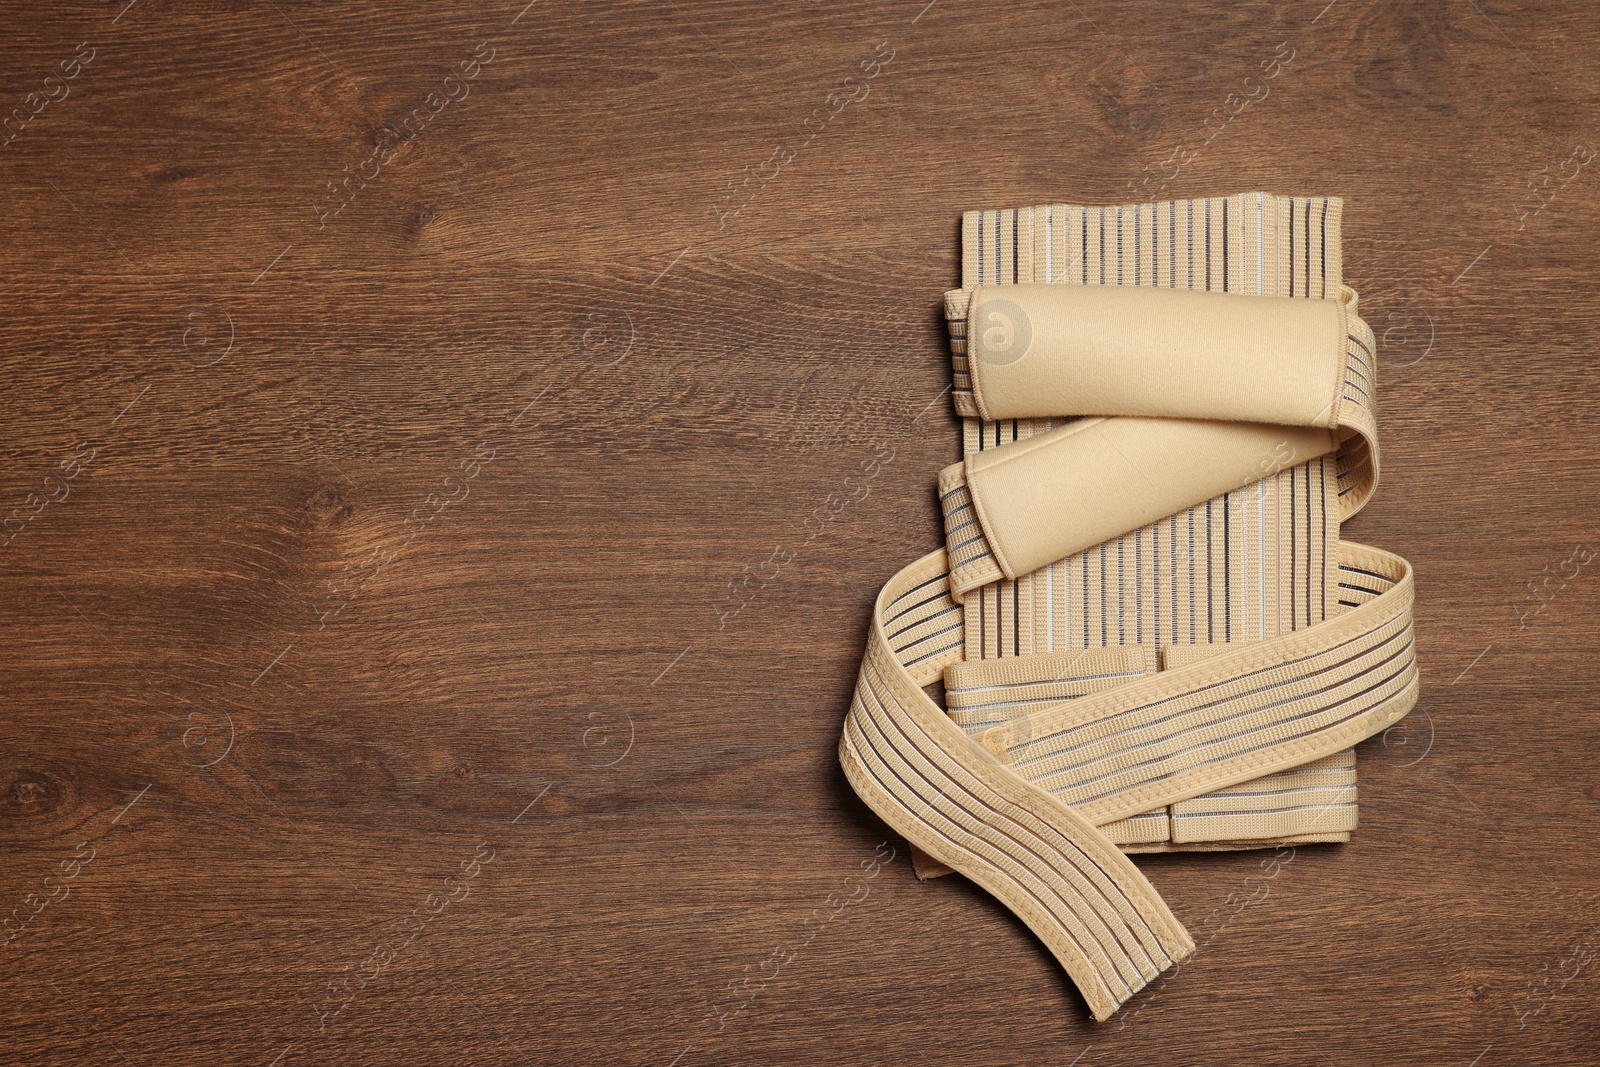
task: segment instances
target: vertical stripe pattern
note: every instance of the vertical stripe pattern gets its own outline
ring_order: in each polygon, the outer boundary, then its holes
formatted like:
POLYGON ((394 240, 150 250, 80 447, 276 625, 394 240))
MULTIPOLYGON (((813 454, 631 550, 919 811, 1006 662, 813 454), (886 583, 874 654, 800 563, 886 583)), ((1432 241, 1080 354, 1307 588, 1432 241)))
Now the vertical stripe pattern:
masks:
MULTIPOLYGON (((1270 639, 1320 622, 1342 609, 1336 566, 1342 496, 1364 499, 1372 480, 1364 439, 1337 453, 1271 471, 1254 483, 1017 578, 1004 579, 982 536, 965 486, 941 484, 952 566, 965 587, 973 579, 987 583, 964 598, 965 660, 990 660, 1138 644, 1152 645, 1158 665, 1170 650, 1270 639)), ((1339 236, 1342 203, 1338 199, 1247 195, 1111 206, 1056 205, 969 213, 963 219, 962 287, 1034 283, 1139 285, 1273 296, 1327 298, 1343 289, 1339 236)), ((1210 833, 1218 845, 1229 846, 1246 821, 1207 818, 1209 798, 1201 797, 1105 830, 1117 843, 1147 849, 1161 842, 1199 847, 1210 833)), ((1355 827, 1353 754, 1334 763, 1350 804, 1326 811, 1272 811, 1273 817, 1250 825, 1257 836, 1339 838, 1355 827)), ((963 452, 969 455, 1027 439, 1064 424, 1062 419, 984 420, 968 416, 962 424, 963 452)), ((1350 336, 1341 400, 1371 412, 1376 372, 1370 333, 1350 336)), ((947 295, 955 392, 971 392, 962 293, 947 295)), ((1296 788, 1288 777, 1268 776, 1248 799, 1263 811, 1276 808, 1275 790, 1296 788)))

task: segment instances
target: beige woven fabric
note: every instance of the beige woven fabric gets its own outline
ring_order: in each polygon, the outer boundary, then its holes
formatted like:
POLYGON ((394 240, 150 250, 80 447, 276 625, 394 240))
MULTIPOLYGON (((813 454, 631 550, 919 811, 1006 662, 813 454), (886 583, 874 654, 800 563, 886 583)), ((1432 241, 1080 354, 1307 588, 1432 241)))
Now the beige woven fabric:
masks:
POLYGON ((1101 1019, 1194 946, 1125 852, 1240 848, 1347 839, 1356 822, 1354 743, 1401 718, 1416 701, 1409 566, 1396 556, 1341 540, 1341 527, 1371 496, 1378 479, 1373 341, 1339 269, 1340 200, 1247 194, 1217 199, 1103 207, 1054 205, 964 217, 962 289, 945 295, 966 459, 939 475, 948 545, 902 571, 880 593, 862 672, 841 740, 841 762, 860 796, 913 844, 923 877, 959 870, 1010 906, 1050 947, 1101 1019), (921 688, 941 679, 947 710, 921 688))

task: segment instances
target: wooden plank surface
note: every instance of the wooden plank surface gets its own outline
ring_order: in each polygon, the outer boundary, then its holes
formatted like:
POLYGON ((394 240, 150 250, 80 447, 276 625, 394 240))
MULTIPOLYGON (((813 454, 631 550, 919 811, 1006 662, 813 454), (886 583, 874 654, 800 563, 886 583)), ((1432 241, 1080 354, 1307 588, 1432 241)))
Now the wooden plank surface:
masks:
POLYGON ((844 3, 222 4, 12 4, 1 68, 5 352, 0 445, 0 855, 0 1063, 1225 1064, 1594 1064, 1600 1056, 1597 634, 1595 393, 1599 27, 1578 2, 844 3), (1361 746, 1362 827, 1348 846, 1302 848, 1268 876, 1260 852, 1140 860, 1203 947, 1195 959, 1100 1026, 1024 926, 961 878, 917 883, 902 846, 848 790, 834 754, 874 592, 895 569, 939 543, 932 477, 958 454, 938 296, 956 281, 958 215, 969 208, 1212 195, 1253 189, 1346 197, 1346 274, 1382 340, 1384 485, 1349 533, 1415 563, 1422 700, 1406 727, 1361 746), (889 840, 867 898, 834 911, 844 881, 889 840), (829 495, 885 455, 867 493, 821 522, 829 495))

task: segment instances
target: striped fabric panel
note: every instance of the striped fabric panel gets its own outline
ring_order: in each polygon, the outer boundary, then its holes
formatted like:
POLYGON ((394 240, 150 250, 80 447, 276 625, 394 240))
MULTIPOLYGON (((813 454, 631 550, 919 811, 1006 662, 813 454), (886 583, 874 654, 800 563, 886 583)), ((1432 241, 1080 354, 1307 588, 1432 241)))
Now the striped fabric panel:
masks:
POLYGON ((1375 413, 1375 372, 1372 351, 1373 342, 1369 328, 1364 333, 1346 335, 1347 359, 1341 391, 1343 400, 1362 406, 1375 413))
MULTIPOLYGON (((966 597, 968 629, 965 657, 970 660, 1023 655, 1056 650, 1036 645, 1033 636, 1036 622, 1031 584, 1026 575, 1021 581, 1001 580, 999 565, 994 561, 992 583, 970 593, 966 597)), ((1048 419, 1028 419, 985 422, 975 419, 963 419, 964 454, 1027 439, 1065 424, 1070 420, 1048 419)), ((989 571, 988 565, 972 565, 973 574, 981 577, 989 571)))
POLYGON ((1265 778, 1232 786, 1171 806, 1172 840, 1179 843, 1213 840, 1262 838, 1281 839, 1301 833, 1347 834, 1356 828, 1357 800, 1354 750, 1347 750, 1265 778))
MULTIPOLYGON (((1350 449, 1268 475, 1265 479, 1015 580, 994 582, 966 596, 965 657, 972 661, 1114 645, 1257 641, 1322 621, 1358 594, 1339 588, 1336 546, 1340 517, 1372 491, 1371 458, 1358 438, 1350 449)), ((1334 198, 1282 198, 1252 192, 1224 198, 1099 207, 1064 205, 970 213, 963 220, 962 286, 1033 283, 1142 285, 1264 295, 1334 298, 1344 295, 1339 233, 1342 203, 1334 198)), ((1341 402, 1372 413, 1376 372, 1370 331, 1352 331, 1341 402)), ((963 419, 963 445, 966 455, 1031 437, 1066 421, 1042 419, 988 421, 963 419)), ((955 389, 971 389, 966 362, 965 308, 954 295, 949 302, 955 389)), ((1172 815, 1154 812, 1137 825, 1102 827, 1115 840, 1149 841, 1150 827, 1172 815)), ((1278 812, 1287 838, 1326 831, 1307 814, 1278 812)), ((1254 804, 1272 808, 1279 775, 1263 777, 1254 804)), ((1223 827, 1211 820, 1192 819, 1196 825, 1223 827)))
MULTIPOLYGON (((1041 615, 1029 629, 1017 602, 1029 588, 1038 589, 1040 574, 984 587, 967 596, 967 618, 979 620, 968 632, 968 647, 998 648, 1000 656, 976 657, 975 662, 1016 665, 1018 670, 1051 656, 1083 650, 1148 648, 1157 656, 1165 650, 1218 649, 1243 641, 1262 640, 1309 626, 1328 617, 1330 603, 1341 594, 1369 599, 1381 586, 1370 579, 1353 591, 1350 574, 1324 551, 1337 535, 1337 506, 1331 456, 1319 458, 1051 565, 1041 574, 1045 595, 1034 600, 1041 615), (1029 634, 1043 639, 1044 649, 1019 655, 1006 647, 1037 648, 1029 634)), ((1061 686, 1050 689, 1023 688, 986 696, 980 710, 965 694, 946 692, 947 705, 956 722, 973 733, 1047 705, 1046 691, 1063 701, 1098 688, 1061 686)), ((1102 828, 1118 843, 1165 839, 1166 812, 1159 819, 1102 828), (1159 821, 1163 838, 1150 837, 1159 821)), ((1275 786, 1268 776, 1256 788, 1263 796, 1275 786)), ((1323 816, 1316 832, 1340 830, 1323 816)), ((1273 824, 1295 824, 1297 815, 1275 817, 1273 824)), ((1232 830, 1236 825, 1210 821, 1203 825, 1232 830)), ((1174 817, 1196 802, 1190 800, 1173 808, 1174 817)), ((1265 810, 1274 804, 1260 798, 1249 802, 1265 810)))
POLYGON ((1172 841, 1172 827, 1169 810, 1164 808, 1132 816, 1100 827, 1101 831, 1118 846, 1155 845, 1166 845, 1172 841))
POLYGON ((946 665, 959 660, 964 646, 962 605, 951 598, 948 574, 943 573, 902 593, 884 607, 884 630, 890 646, 896 656, 921 686, 938 678, 946 665))
POLYGON ((952 581, 963 587, 995 581, 1002 577, 1001 568, 984 534, 961 465, 955 465, 940 472, 939 489, 946 531, 946 544, 952 581))
POLYGON ((1013 767, 1025 778, 1074 805, 1092 805, 1129 789, 1229 758, 1247 755, 1339 723, 1381 718, 1381 710, 1415 684, 1414 654, 1410 621, 1402 615, 1371 633, 1296 662, 1220 681, 1198 691, 1081 724, 1045 729, 1014 754, 1013 767))
POLYGON ((964 216, 962 286, 1034 283, 1125 284, 1284 296, 1339 297, 1342 284, 1339 232, 1342 202, 1334 198, 1281 198, 1262 193, 1246 193, 1224 198, 1110 206, 1050 205, 1012 210, 972 212, 964 216))
POLYGON ((1347 843, 1351 837, 1350 830, 1331 833, 1314 833, 1300 832, 1287 836, 1266 835, 1261 837, 1228 839, 1210 838, 1203 841, 1183 843, 1167 840, 1151 843, 1132 842, 1124 844, 1119 842, 1119 849, 1128 855, 1179 852, 1201 852, 1258 850, 1271 847, 1332 843, 1347 843))
MULTIPOLYGON (((1001 658, 1131 644, 1151 644, 1158 653, 1170 645, 1264 640, 1326 619, 1336 585, 1336 567, 1326 548, 1337 539, 1339 519, 1332 457, 1319 457, 1061 560, 1015 581, 997 581, 966 596, 968 659, 1001 658)), ((968 545, 963 550, 972 560, 992 560, 985 547, 968 545)))
POLYGON ((946 294, 946 319, 948 324, 952 356, 952 392, 971 394, 972 382, 967 353, 967 325, 966 320, 967 302, 965 294, 956 291, 946 294))
POLYGON ((1355 443, 1349 454, 1342 450, 1338 455, 1338 470, 1337 475, 1341 496, 1355 489, 1362 475, 1363 469, 1370 469, 1369 447, 1364 441, 1355 443))
POLYGON ((1342 421, 1360 426, 1367 435, 1353 437, 1343 443, 1337 453, 1339 493, 1342 517, 1347 518, 1355 513, 1376 488, 1376 467, 1371 442, 1376 440, 1376 377, 1375 340, 1369 325, 1356 319, 1351 325, 1357 327, 1346 339, 1346 363, 1340 395, 1342 421))
POLYGON ((1336 594, 1338 604, 1341 609, 1353 608, 1372 599, 1388 588, 1389 584, 1383 577, 1375 573, 1347 563, 1341 563, 1336 572, 1337 583, 1336 594))
POLYGON ((1155 658, 1148 646, 1126 646, 1113 648, 999 660, 966 661, 946 667, 944 689, 948 713, 971 736, 1027 713, 1090 693, 1113 687, 1155 671, 1155 658))

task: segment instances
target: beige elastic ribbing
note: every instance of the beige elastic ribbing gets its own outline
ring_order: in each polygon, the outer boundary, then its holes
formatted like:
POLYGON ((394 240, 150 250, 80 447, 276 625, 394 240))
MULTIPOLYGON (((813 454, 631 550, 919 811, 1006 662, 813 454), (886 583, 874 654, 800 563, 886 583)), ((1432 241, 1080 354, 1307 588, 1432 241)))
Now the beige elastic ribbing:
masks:
POLYGON ((948 546, 903 569, 881 592, 839 751, 849 781, 868 804, 912 843, 922 877, 958 870, 1008 905, 1045 941, 1102 1020, 1194 945, 1126 853, 1346 840, 1355 823, 1354 743, 1398 721, 1417 701, 1409 566, 1399 557, 1340 539, 1341 525, 1369 499, 1378 481, 1373 340, 1340 276, 1339 200, 1255 195, 1103 208, 1068 205, 968 214, 963 227, 963 287, 945 296, 967 459, 939 475, 948 546), (922 688, 943 679, 945 709, 922 688))

